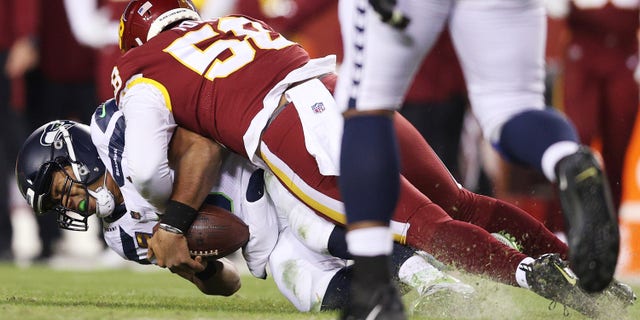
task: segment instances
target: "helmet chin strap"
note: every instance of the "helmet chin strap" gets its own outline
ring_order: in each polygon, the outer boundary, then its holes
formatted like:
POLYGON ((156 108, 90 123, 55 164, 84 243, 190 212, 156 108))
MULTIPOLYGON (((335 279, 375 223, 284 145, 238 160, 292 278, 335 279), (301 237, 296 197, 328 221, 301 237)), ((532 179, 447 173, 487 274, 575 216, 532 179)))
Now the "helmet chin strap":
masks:
POLYGON ((115 206, 115 199, 113 195, 106 186, 106 172, 104 176, 103 186, 98 188, 94 191, 87 188, 89 195, 96 199, 96 214, 99 218, 103 218, 108 216, 114 212, 115 206))

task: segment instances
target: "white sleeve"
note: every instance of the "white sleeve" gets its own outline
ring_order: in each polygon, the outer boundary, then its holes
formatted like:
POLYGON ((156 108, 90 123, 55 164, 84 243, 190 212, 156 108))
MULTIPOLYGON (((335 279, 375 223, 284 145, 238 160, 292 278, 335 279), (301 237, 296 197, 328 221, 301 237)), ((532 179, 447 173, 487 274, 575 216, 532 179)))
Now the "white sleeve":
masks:
POLYGON ((570 11, 570 7, 569 0, 545 0, 545 6, 547 14, 550 18, 558 19, 562 19, 566 17, 570 11))
POLYGON ((206 0, 203 5, 199 11, 200 16, 204 19, 212 19, 227 15, 233 12, 234 7, 237 0, 228 0, 224 1, 214 0, 206 0))
POLYGON ((160 90, 151 84, 139 83, 130 87, 125 95, 121 98, 119 106, 123 113, 126 123, 124 153, 128 160, 127 166, 130 178, 136 189, 146 200, 162 212, 172 192, 172 177, 168 161, 168 150, 170 141, 176 126, 173 116, 166 106, 167 105, 160 90))
POLYGON ((83 45, 98 49, 108 45, 118 44, 118 37, 119 23, 110 19, 109 13, 98 8, 98 0, 64 0, 64 6, 73 35, 78 42, 83 45))

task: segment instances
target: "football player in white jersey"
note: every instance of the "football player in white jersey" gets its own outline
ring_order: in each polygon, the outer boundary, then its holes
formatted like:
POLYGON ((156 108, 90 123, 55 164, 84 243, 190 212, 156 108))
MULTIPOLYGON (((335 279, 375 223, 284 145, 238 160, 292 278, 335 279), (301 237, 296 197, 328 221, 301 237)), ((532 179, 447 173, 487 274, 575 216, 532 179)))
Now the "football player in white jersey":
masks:
MULTIPOLYGON (((154 258, 149 258, 147 242, 159 221, 158 210, 143 199, 127 178, 126 157, 122 152, 124 147, 123 130, 124 120, 114 101, 110 100, 99 107, 92 119, 90 136, 86 126, 70 121, 53 121, 35 131, 25 143, 18 159, 18 172, 33 172, 27 177, 18 173, 21 190, 35 210, 39 212, 57 211, 60 228, 81 231, 87 230, 87 217, 94 213, 102 219, 105 242, 123 258, 143 264, 157 263, 154 258), (44 191, 49 185, 51 192, 44 191)), ((297 211, 295 223, 288 223, 289 214, 276 213, 276 207, 265 192, 264 171, 237 155, 227 154, 221 168, 220 177, 207 198, 207 203, 223 207, 237 215, 249 226, 250 238, 242 252, 251 273, 258 278, 267 278, 266 265, 269 264, 272 276, 283 295, 301 311, 311 311, 340 308, 345 300, 351 271, 346 259, 329 255, 328 238, 337 227, 315 215, 300 203, 298 209, 291 206, 291 201, 281 204, 279 208, 297 211), (315 237, 301 237, 302 229, 315 237)), ((445 291, 467 297, 474 292, 473 288, 442 272, 429 263, 431 256, 397 244, 396 253, 396 272, 398 280, 424 295, 445 291)), ((207 262, 196 256, 196 261, 206 266, 204 271, 196 273, 175 268, 171 270, 193 283, 205 294, 229 296, 240 288, 240 279, 235 266, 225 258, 207 262)), ((178 145, 186 145, 201 137, 179 127, 173 137, 171 151, 181 150, 178 145)), ((273 189, 281 193, 288 193, 273 176, 267 175, 273 189)))
MULTIPOLYGON (((590 292, 599 292, 612 281, 619 250, 619 232, 608 183, 599 161, 592 150, 580 144, 573 125, 562 115, 544 105, 544 55, 546 36, 546 16, 542 0, 341 0, 339 11, 345 55, 335 93, 337 103, 344 111, 345 120, 341 159, 341 188, 350 226, 355 231, 349 239, 349 248, 356 254, 373 258, 390 254, 388 237, 382 237, 396 202, 399 166, 397 147, 391 116, 399 107, 417 69, 445 26, 449 28, 464 74, 472 108, 482 127, 484 136, 506 159, 536 168, 551 181, 558 183, 568 235, 571 265, 578 277, 581 287, 590 292), (368 157, 367 166, 361 166, 363 155, 376 155, 368 157)), ((367 294, 352 306, 354 318, 362 317, 378 303, 367 294)), ((380 271, 372 272, 380 261, 367 264, 369 270, 363 272, 362 292, 373 292, 374 274, 379 277, 380 271)), ((386 303, 389 310, 394 308, 392 303, 386 303)))

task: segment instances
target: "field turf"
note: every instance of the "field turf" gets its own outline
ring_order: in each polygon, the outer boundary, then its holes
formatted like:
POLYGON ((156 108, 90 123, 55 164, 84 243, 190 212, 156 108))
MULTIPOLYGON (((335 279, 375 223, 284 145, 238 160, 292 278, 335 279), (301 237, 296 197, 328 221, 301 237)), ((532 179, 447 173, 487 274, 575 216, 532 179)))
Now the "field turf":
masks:
MULTIPOLYGON (((22 268, 6 264, 0 264, 0 319, 144 319, 337 319, 337 312, 309 313, 300 313, 279 293, 271 280, 259 280, 247 275, 243 277, 243 285, 240 291, 232 297, 211 297, 203 295, 191 284, 166 270, 150 267, 152 271, 143 272, 124 269, 115 270, 73 271, 62 271, 40 266, 22 268)), ((456 313, 467 319, 585 319, 574 310, 567 310, 569 316, 565 318, 563 306, 559 305, 551 306, 548 301, 522 289, 497 284, 477 278, 465 278, 467 282, 475 286, 478 292, 478 299, 472 304, 457 304, 453 301, 442 301, 418 307, 410 319, 432 319, 457 318, 456 313), (453 311, 447 308, 448 316, 442 317, 443 307, 453 305, 453 311)), ((634 305, 628 309, 626 316, 613 311, 611 319, 640 319, 640 306, 634 305)), ((412 292, 405 296, 405 304, 409 307, 416 294, 412 292)))

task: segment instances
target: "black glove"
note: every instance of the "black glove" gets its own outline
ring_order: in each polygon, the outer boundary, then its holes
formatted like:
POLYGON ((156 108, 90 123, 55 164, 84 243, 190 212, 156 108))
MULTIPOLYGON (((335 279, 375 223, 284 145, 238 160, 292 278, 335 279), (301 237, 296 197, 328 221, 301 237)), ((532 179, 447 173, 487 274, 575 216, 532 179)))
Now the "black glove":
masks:
POLYGON ((396 0, 369 0, 369 2, 377 13, 381 16, 381 20, 386 23, 397 29, 402 30, 406 28, 410 21, 411 20, 401 12, 395 8, 396 4, 396 0))

